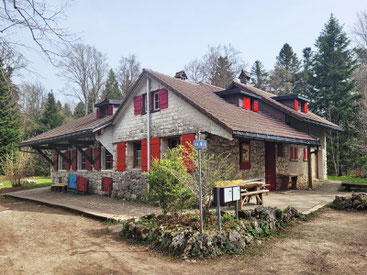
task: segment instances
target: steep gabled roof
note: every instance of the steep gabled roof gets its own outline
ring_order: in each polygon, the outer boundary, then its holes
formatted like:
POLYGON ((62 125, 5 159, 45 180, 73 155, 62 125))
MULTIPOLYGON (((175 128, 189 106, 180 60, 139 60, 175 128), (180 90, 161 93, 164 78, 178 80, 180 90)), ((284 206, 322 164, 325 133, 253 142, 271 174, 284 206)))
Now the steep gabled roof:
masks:
MULTIPOLYGON (((156 81, 171 91, 224 128, 233 133, 247 133, 250 138, 267 138, 270 140, 277 140, 277 136, 285 141, 305 144, 318 144, 319 140, 289 126, 284 123, 261 112, 254 112, 250 110, 246 110, 229 103, 215 94, 215 92, 223 91, 223 89, 215 86, 203 83, 193 83, 185 80, 181 80, 167 75, 150 70, 145 69, 140 77, 139 82, 144 75, 156 81)), ((120 111, 124 104, 120 105, 120 111)), ((129 94, 133 92, 132 88, 129 94)))
POLYGON ((106 116, 97 120, 96 113, 92 113, 83 117, 72 121, 61 126, 46 132, 20 143, 20 146, 28 146, 47 143, 50 142, 55 142, 67 139, 74 137, 84 137, 90 134, 93 134, 94 130, 99 128, 103 126, 107 126, 112 123, 112 116, 106 116))
POLYGON ((279 102, 275 99, 276 95, 256 88, 250 85, 241 83, 236 81, 234 81, 228 88, 234 85, 257 95, 261 96, 263 101, 269 104, 287 114, 301 121, 312 123, 318 125, 335 130, 342 131, 343 129, 339 126, 315 114, 311 112, 305 113, 296 111, 288 106, 279 102))

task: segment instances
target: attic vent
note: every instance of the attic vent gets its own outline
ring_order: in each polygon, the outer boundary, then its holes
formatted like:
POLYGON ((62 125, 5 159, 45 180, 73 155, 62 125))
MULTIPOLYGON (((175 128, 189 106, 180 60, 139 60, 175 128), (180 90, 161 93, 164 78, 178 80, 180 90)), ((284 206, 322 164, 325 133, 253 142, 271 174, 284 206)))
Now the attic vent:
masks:
POLYGON ((186 80, 187 78, 187 77, 186 73, 182 70, 183 71, 180 71, 175 74, 175 78, 183 80, 186 80))
POLYGON ((240 75, 239 74, 239 79, 241 83, 246 84, 250 81, 251 77, 249 73, 243 69, 242 68, 240 75))

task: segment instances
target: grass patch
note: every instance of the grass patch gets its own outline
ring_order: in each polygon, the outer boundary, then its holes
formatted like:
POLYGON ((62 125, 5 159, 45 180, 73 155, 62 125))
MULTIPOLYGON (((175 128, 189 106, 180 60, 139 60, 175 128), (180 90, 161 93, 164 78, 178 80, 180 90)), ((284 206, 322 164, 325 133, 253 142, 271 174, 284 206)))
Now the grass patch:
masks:
POLYGON ((367 178, 356 177, 346 176, 328 176, 328 180, 335 180, 348 182, 361 183, 367 183, 367 178))
MULTIPOLYGON (((38 188, 44 187, 51 186, 52 181, 50 177, 31 177, 27 179, 30 179, 36 181, 36 183, 32 184, 26 184, 22 186, 27 189, 38 188)), ((2 181, 4 182, 0 182, 3 185, 0 185, 0 189, 5 188, 11 188, 12 186, 10 181, 2 181)))

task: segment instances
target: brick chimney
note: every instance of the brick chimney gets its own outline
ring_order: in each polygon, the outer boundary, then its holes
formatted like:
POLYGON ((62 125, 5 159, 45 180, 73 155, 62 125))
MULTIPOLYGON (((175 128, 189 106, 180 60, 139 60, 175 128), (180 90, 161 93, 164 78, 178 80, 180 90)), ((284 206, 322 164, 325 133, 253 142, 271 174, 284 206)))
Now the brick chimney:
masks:
POLYGON ((175 78, 183 80, 186 80, 187 78, 187 77, 186 73, 182 70, 183 71, 176 72, 175 77, 175 78))

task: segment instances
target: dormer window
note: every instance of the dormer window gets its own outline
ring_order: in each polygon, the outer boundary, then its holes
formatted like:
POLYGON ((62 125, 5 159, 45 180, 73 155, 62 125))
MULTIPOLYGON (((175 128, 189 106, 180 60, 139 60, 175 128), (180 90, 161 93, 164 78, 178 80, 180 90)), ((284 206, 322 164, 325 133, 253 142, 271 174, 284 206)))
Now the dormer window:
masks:
POLYGON ((309 100, 306 98, 300 95, 296 94, 290 94, 292 95, 280 96, 274 97, 272 98, 283 104, 299 112, 308 113, 308 104, 309 100))
POLYGON ((243 100, 243 108, 249 110, 251 110, 255 112, 258 112, 258 106, 259 104, 258 100, 256 100, 252 98, 248 97, 244 97, 243 100))
POLYGON ((119 100, 112 100, 106 99, 101 102, 97 104, 93 105, 97 108, 96 111, 96 117, 98 118, 102 118, 109 115, 113 115, 118 108, 121 104, 121 101, 119 100))

